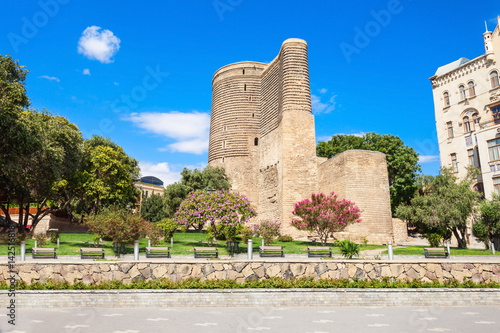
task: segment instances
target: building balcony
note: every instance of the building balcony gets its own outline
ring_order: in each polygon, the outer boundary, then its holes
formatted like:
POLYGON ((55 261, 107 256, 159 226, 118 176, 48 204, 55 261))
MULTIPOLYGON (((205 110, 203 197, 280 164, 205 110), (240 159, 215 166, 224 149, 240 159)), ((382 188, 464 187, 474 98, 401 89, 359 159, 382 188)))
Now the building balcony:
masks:
POLYGON ((497 119, 488 121, 484 122, 482 122, 479 124, 480 130, 492 127, 499 125, 500 125, 500 119, 497 119))

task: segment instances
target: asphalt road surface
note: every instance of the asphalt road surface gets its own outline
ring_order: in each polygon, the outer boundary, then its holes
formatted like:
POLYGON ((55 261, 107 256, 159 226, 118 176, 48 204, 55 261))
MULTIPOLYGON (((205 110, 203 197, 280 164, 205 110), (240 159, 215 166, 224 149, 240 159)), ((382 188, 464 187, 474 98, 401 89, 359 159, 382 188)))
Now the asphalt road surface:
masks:
POLYGON ((233 333, 246 332, 295 332, 300 333, 355 332, 435 332, 500 333, 500 305, 496 306, 468 307, 320 307, 266 308, 81 308, 43 309, 18 309, 16 313, 15 326, 8 324, 9 319, 4 313, 0 317, 0 333, 82 333, 86 332, 101 333, 198 332, 214 333, 229 332, 233 333))

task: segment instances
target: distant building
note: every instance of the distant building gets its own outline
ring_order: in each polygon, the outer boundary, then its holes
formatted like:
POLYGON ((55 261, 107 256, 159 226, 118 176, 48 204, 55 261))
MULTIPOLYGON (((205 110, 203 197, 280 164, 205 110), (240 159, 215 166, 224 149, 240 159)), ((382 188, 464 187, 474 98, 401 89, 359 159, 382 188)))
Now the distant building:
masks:
POLYGON ((139 181, 134 184, 141 192, 138 204, 138 208, 139 212, 142 204, 143 199, 146 199, 152 195, 155 194, 163 195, 164 188, 164 184, 161 180, 156 177, 152 176, 143 176, 139 181))
POLYGON ((466 167, 471 164, 480 169, 481 173, 474 186, 476 190, 483 193, 487 198, 491 198, 492 192, 500 193, 500 89, 499 80, 500 68, 499 64, 500 56, 500 15, 497 25, 493 32, 487 31, 483 34, 485 50, 484 54, 471 60, 461 58, 449 64, 439 67, 434 75, 430 79, 433 91, 437 133, 442 167, 451 167, 459 178, 463 178, 466 174, 466 167))

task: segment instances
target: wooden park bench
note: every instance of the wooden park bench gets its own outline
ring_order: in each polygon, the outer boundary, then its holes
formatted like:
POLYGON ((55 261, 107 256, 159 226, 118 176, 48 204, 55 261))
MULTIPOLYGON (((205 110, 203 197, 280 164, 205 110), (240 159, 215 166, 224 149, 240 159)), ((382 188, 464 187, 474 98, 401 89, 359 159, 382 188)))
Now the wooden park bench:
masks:
POLYGON ((264 256, 271 257, 284 257, 283 247, 281 246, 259 246, 259 256, 262 257, 266 257, 264 256))
POLYGON ((146 247, 146 257, 149 258, 155 257, 160 258, 170 258, 170 252, 169 247, 146 247))
POLYGON ((218 258, 218 249, 214 247, 194 247, 194 257, 197 258, 218 258))
POLYGON ((435 257, 442 257, 447 258, 449 254, 448 253, 446 248, 424 248, 424 253, 426 258, 435 257))
POLYGON ((308 252, 308 257, 327 257, 331 258, 332 256, 332 251, 330 247, 309 247, 307 248, 308 252))
POLYGON ((32 248, 32 257, 33 259, 40 258, 52 258, 56 259, 57 258, 56 253, 56 249, 54 248, 40 248, 36 247, 38 248, 32 248))
POLYGON ((105 256, 104 249, 100 248, 80 248, 81 258, 82 259, 105 259, 105 256))

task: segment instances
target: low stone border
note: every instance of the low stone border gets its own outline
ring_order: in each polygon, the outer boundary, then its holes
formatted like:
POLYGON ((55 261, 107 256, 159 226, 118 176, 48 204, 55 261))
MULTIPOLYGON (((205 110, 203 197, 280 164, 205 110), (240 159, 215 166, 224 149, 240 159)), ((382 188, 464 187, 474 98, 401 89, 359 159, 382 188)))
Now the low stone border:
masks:
MULTIPOLYGON (((425 289, 289 289, 285 290, 275 289, 234 289, 212 290, 95 290, 17 291, 15 297, 16 308, 43 308, 94 307, 117 308, 148 307, 162 308, 179 307, 288 307, 305 306, 309 307, 320 306, 498 306, 500 302, 500 289, 461 289, 427 288, 425 289)), ((6 291, 0 291, 0 307, 5 309, 9 304, 9 298, 6 291)))

